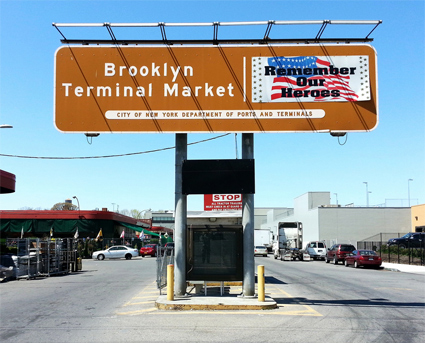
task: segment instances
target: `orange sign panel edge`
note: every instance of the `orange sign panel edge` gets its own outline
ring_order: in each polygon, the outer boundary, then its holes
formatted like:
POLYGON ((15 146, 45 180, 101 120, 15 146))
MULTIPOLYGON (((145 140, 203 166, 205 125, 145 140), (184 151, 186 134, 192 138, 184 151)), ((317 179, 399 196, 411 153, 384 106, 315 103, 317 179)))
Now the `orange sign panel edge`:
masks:
MULTIPOLYGON (((148 47, 89 47, 83 46, 58 48, 55 57, 55 125, 59 131, 67 132, 126 133, 179 133, 205 132, 210 133, 233 132, 289 132, 372 131, 378 124, 377 70, 376 51, 368 44, 357 45, 272 45, 268 46, 148 47), (312 56, 332 60, 365 56, 368 60, 366 65, 370 88, 368 101, 325 102, 303 101, 296 98, 289 102, 254 101, 255 73, 267 72, 270 80, 280 72, 289 72, 284 62, 274 67, 253 69, 254 57, 260 62, 272 57, 293 57, 312 56)), ((345 66, 331 66, 333 73, 346 72, 345 66)), ((302 76, 296 76, 297 87, 308 81, 302 76)))

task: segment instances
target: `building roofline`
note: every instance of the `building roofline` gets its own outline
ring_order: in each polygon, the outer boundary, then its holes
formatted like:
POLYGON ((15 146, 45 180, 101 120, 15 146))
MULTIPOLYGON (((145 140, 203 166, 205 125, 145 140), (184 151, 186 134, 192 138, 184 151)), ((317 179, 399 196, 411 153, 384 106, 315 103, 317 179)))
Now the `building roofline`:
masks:
POLYGON ((47 210, 0 210, 0 219, 4 220, 7 219, 20 219, 24 220, 29 219, 48 219, 52 220, 58 219, 67 220, 110 220, 119 221, 130 224, 137 225, 137 222, 142 222, 151 226, 151 219, 137 219, 114 212, 106 211, 83 211, 75 210, 69 211, 47 210))
POLYGON ((368 206, 329 206, 324 205, 314 208, 315 210, 316 208, 323 209, 361 209, 363 210, 368 209, 372 210, 379 209, 410 209, 410 207, 390 207, 378 206, 376 207, 372 206, 366 207, 368 206))

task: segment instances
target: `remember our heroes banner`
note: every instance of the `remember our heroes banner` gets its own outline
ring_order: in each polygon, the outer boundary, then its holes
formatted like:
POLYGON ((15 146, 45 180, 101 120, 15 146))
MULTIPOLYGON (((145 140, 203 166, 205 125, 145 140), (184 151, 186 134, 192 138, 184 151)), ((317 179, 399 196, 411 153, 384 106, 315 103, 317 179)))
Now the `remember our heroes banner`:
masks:
POLYGON ((369 56, 276 56, 274 57, 252 57, 252 102, 258 103, 279 102, 336 102, 369 101, 371 97, 369 74, 369 56))

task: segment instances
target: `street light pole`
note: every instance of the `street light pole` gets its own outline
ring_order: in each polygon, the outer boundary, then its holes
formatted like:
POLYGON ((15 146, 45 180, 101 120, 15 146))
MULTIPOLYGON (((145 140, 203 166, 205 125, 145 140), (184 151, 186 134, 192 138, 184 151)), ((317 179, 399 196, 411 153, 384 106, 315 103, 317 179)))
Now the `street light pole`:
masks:
POLYGON ((77 196, 73 196, 73 199, 76 199, 77 201, 79 213, 79 219, 80 217, 80 209, 79 198, 78 200, 77 196))
POLYGON ((78 200, 77 196, 72 196, 74 197, 72 198, 77 200, 78 208, 80 210, 79 198, 78 200))
MULTIPOLYGON (((147 208, 149 209, 146 209, 139 211, 137 215, 137 219, 145 219, 141 217, 141 213, 149 211, 151 211, 151 208, 147 208)), ((145 217, 146 212, 144 215, 145 217)))
POLYGON ((368 182, 363 182, 366 186, 366 197, 367 207, 369 207, 369 195, 368 186, 368 182))
POLYGON ((408 179, 408 207, 410 207, 410 181, 413 181, 413 179, 408 179))

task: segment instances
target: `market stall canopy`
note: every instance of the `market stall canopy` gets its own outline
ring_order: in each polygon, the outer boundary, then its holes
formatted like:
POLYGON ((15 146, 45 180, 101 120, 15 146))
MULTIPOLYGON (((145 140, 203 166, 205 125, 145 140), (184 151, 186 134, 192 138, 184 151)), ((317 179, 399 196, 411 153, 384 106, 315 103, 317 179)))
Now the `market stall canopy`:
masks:
POLYGON ((148 230, 145 228, 138 226, 122 222, 119 222, 119 224, 127 228, 138 232, 142 232, 142 231, 146 234, 154 236, 159 236, 159 234, 148 230))

